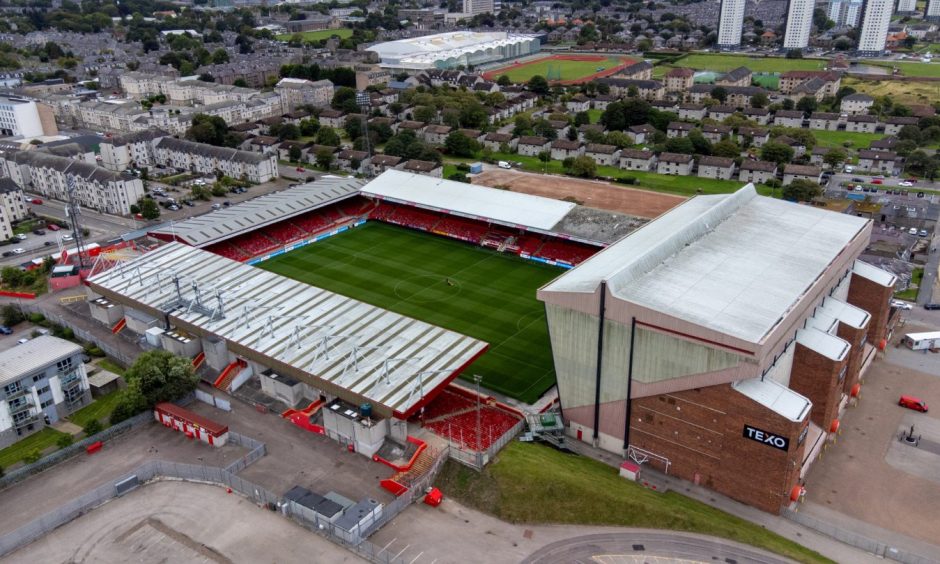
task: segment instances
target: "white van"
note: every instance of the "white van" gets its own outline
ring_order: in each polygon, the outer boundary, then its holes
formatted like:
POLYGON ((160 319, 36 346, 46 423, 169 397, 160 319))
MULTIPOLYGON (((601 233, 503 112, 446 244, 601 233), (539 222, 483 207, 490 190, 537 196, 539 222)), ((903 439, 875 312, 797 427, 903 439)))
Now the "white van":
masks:
POLYGON ((497 164, 498 167, 502 169, 511 169, 511 166, 509 162, 505 161, 499 161, 497 164))

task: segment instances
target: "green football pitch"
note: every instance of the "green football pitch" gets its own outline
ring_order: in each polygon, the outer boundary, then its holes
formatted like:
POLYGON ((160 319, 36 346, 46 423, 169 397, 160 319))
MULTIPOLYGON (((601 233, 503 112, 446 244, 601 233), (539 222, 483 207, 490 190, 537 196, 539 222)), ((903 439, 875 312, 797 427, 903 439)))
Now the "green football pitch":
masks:
POLYGON ((559 268, 532 262, 461 242, 382 223, 371 222, 325 240, 298 249, 258 264, 261 268, 383 308, 465 334, 489 343, 489 349, 460 376, 472 382, 472 374, 481 374, 484 387, 531 404, 556 382, 543 304, 536 299, 536 289, 563 273, 559 268))

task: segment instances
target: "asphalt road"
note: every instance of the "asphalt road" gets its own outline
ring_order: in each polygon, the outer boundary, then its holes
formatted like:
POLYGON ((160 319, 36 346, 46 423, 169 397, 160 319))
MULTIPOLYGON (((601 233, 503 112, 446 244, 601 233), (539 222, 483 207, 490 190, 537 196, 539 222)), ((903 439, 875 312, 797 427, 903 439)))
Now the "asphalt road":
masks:
POLYGON ((661 559, 671 561, 679 560, 709 562, 786 563, 790 560, 757 549, 736 543, 702 535, 662 531, 639 531, 634 533, 608 533, 588 535, 551 543, 536 551, 524 560, 522 564, 556 564, 608 562, 633 563, 655 562, 661 559))

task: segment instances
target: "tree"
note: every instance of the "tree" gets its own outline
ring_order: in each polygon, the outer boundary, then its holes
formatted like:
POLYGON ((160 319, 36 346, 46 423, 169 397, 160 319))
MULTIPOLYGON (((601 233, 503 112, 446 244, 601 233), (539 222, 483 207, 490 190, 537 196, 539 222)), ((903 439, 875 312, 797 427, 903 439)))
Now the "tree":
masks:
POLYGON ((780 143, 770 141, 763 145, 761 149, 761 159, 767 161, 775 162, 778 164, 782 164, 790 162, 793 158, 794 154, 794 150, 790 146, 780 143))
POLYGON ((325 170, 329 170, 334 158, 333 152, 328 149, 321 149, 317 151, 315 158, 318 166, 325 170))
POLYGON ((823 160, 826 165, 833 169, 838 168, 842 163, 846 161, 847 155, 844 150, 837 148, 831 149, 824 155, 823 160))
POLYGON ((805 96, 800 99, 796 105, 796 109, 800 110, 804 112, 811 112, 815 111, 818 105, 817 100, 813 97, 805 96))
POLYGON ((535 134, 550 140, 555 140, 557 137, 557 131, 546 119, 539 119, 534 122, 533 127, 535 134))
POLYGON ((738 158, 741 152, 741 148, 735 142, 730 139, 726 138, 713 145, 711 151, 712 155, 721 157, 734 158, 738 158))
POLYGON ((899 131, 897 135, 898 138, 904 140, 910 140, 921 144, 923 136, 920 128, 914 125, 904 125, 899 131))
POLYGON ((793 110, 795 106, 795 105, 794 101, 790 98, 786 98, 782 101, 781 105, 782 109, 787 110, 793 110))
POLYGON ((751 95, 751 107, 756 108, 762 108, 766 106, 769 102, 768 96, 761 92, 751 95))
POLYGON ((721 86, 717 86, 712 89, 710 93, 710 97, 714 99, 723 104, 727 100, 728 94, 727 90, 721 86))
POLYGON ((567 168, 569 173, 575 176, 586 178, 592 178, 596 176, 596 164, 594 160, 586 156, 579 156, 571 160, 567 168))
POLYGON ((792 181, 789 185, 784 186, 782 196, 784 199, 794 201, 809 201, 823 194, 822 187, 817 183, 809 180, 797 179, 792 181))
POLYGON ((444 147, 448 154, 461 157, 472 157, 476 149, 473 145, 473 141, 459 131, 454 131, 449 134, 445 140, 444 147))
POLYGON ((154 220, 160 217, 160 209, 156 202, 148 197, 140 200, 139 203, 141 214, 146 220, 154 220))
POLYGON ((667 152, 686 154, 692 154, 695 150, 691 140, 687 137, 675 137, 667 140, 664 147, 667 152))
POLYGON ((505 87, 509 86, 513 83, 512 82, 508 76, 508 75, 503 74, 505 75, 500 75, 498 79, 497 80, 497 84, 501 87, 505 87))
POLYGON ((288 152, 289 154, 289 160, 293 162, 299 162, 302 156, 302 151, 300 147, 296 145, 291 145, 288 152))
POLYGON ((161 402, 180 399, 194 390, 199 379, 195 372, 189 359, 177 356, 165 350, 153 350, 142 353, 127 370, 124 375, 129 387, 133 387, 141 396, 147 408, 161 402))
POLYGON ((414 109, 413 114, 414 121, 429 123, 436 121, 437 117, 437 110, 431 106, 419 106, 414 109))
POLYGON ((693 147, 693 152, 704 155, 710 155, 712 151, 712 144, 698 129, 694 129, 689 132, 688 138, 691 142, 693 147))
POLYGON ((231 142, 228 126, 223 118, 216 116, 211 116, 204 114, 197 114, 193 117, 191 126, 185 133, 185 138, 197 142, 218 146, 225 146, 231 142))
POLYGON ((356 102, 356 92, 353 88, 347 87, 340 87, 335 92, 331 102, 331 108, 354 114, 360 110, 356 102))
POLYGON ((534 93, 541 96, 549 93, 549 86, 547 80, 540 75, 535 75, 527 82, 528 89, 534 93))
POLYGON ((25 317, 19 308, 11 304, 6 304, 0 312, 4 326, 11 327, 25 320, 25 317))
MULTIPOLYGON (((548 164, 551 160, 551 153, 548 151, 542 151, 538 153, 538 157, 539 161, 543 163, 543 172, 547 172, 547 168, 548 164)), ((11 307, 10 305, 6 307, 11 307)))
POLYGON ((214 64, 221 64, 228 63, 230 59, 227 51, 223 48, 219 48, 214 51, 211 56, 211 62, 214 64))
POLYGON ((590 123, 589 113, 583 111, 575 114, 574 119, 574 124, 576 127, 590 123))
POLYGON ((316 138, 316 143, 321 145, 332 146, 340 146, 340 138, 333 128, 329 127, 321 127, 317 133, 316 138))
POLYGON ((803 54, 802 49, 791 49, 787 51, 786 56, 787 59, 803 59, 803 54))

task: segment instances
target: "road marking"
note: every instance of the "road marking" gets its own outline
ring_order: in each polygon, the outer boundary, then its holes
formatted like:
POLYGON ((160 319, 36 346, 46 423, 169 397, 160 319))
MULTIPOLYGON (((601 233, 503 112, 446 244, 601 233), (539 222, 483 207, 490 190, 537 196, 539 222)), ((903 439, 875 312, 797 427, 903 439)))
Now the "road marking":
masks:
POLYGON ((413 564, 423 555, 423 551, 419 553, 409 564, 413 564))

